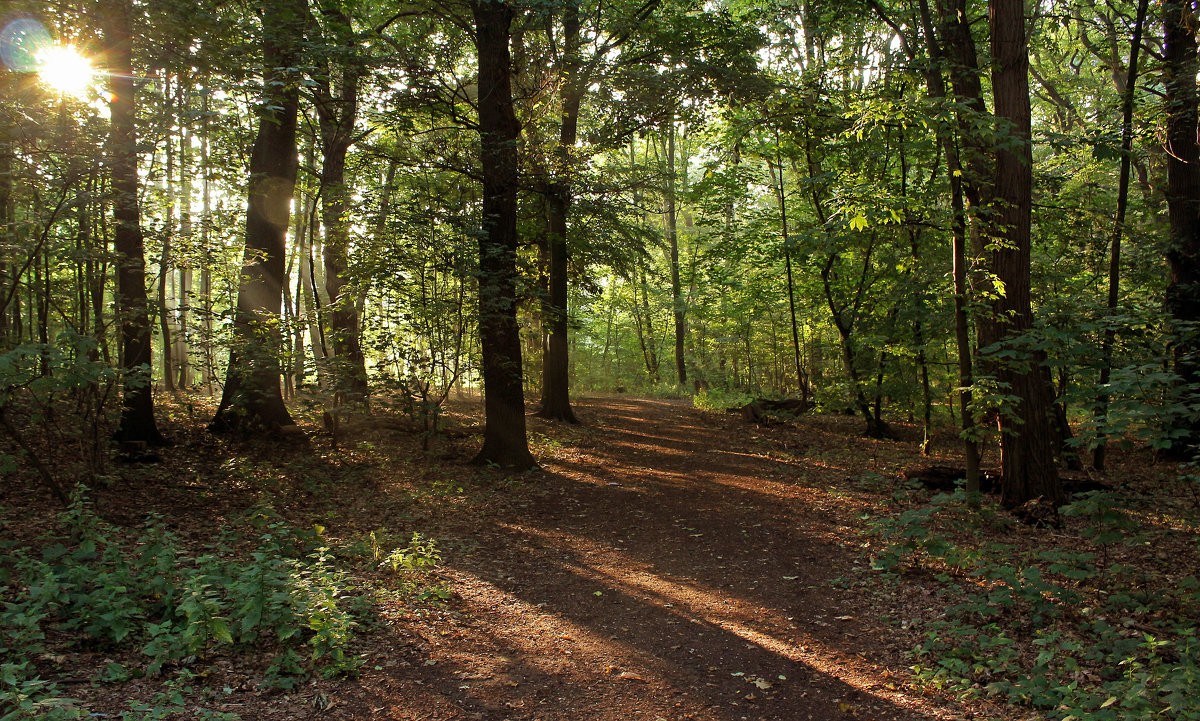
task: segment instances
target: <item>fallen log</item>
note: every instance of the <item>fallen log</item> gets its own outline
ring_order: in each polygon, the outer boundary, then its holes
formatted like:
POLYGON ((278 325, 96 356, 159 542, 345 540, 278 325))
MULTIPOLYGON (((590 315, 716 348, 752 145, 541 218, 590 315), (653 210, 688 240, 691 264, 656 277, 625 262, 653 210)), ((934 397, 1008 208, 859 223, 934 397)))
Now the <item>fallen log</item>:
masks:
POLYGON ((746 422, 762 424, 783 420, 792 419, 809 410, 809 404, 803 399, 755 399, 743 406, 726 409, 731 413, 739 413, 746 422))
MULTIPOLYGON (((953 492, 960 481, 966 478, 966 473, 965 469, 946 466, 935 465, 926 467, 905 469, 902 474, 906 480, 920 482, 926 489, 944 492, 953 492)), ((985 493, 995 493, 1000 491, 1000 479, 998 475, 990 471, 980 470, 980 490, 985 493)))
MULTIPOLYGON (((905 479, 918 482, 928 489, 943 492, 952 492, 966 476, 965 469, 946 466, 935 465, 926 467, 905 469, 902 474, 905 479)), ((1110 486, 1092 478, 1084 476, 1061 474, 1060 479, 1065 493, 1070 496, 1083 492, 1112 490, 1110 486)), ((1001 489, 1001 480, 998 473, 981 469, 980 478, 980 486, 983 493, 999 493, 1001 489)))

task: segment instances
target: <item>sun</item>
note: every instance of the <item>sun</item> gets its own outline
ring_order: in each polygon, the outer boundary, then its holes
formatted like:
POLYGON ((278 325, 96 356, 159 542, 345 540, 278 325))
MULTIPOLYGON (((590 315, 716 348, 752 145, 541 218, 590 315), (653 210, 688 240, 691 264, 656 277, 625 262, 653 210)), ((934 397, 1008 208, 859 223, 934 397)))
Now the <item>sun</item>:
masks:
POLYGON ((81 98, 85 97, 95 73, 90 61, 71 45, 55 45, 44 49, 37 56, 39 78, 44 84, 59 92, 81 98))

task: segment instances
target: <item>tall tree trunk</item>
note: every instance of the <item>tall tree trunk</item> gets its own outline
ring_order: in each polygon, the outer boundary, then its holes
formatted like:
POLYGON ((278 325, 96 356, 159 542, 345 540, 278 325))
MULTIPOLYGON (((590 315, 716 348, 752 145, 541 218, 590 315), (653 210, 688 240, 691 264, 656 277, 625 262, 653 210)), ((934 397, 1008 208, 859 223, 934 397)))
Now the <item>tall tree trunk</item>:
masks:
MULTIPOLYGON (((175 157, 173 144, 169 139, 166 144, 165 179, 167 204, 163 237, 158 270, 158 310, 160 329, 162 375, 165 388, 172 393, 176 393, 175 378, 175 367, 173 355, 172 298, 171 288, 172 282, 173 246, 175 227, 175 208, 177 204, 177 198, 175 182, 175 157)), ((171 86, 169 77, 166 82, 165 93, 166 97, 171 97, 171 86)))
POLYGON ((807 408, 809 389, 807 379, 803 371, 795 299, 793 273, 786 204, 786 198, 784 178, 784 170, 779 153, 779 135, 776 129, 776 161, 774 166, 778 171, 776 194, 779 205, 780 221, 785 266, 794 362, 797 381, 802 400, 807 408))
POLYGON ((214 395, 215 360, 213 346, 214 328, 213 317, 214 307, 212 295, 212 268, 214 260, 211 244, 212 213, 211 202, 211 170, 209 144, 209 120, 208 116, 209 102, 208 94, 204 94, 202 101, 201 156, 200 160, 202 184, 201 197, 202 209, 201 240, 201 267, 200 290, 203 318, 203 334, 201 344, 201 354, 202 358, 201 379, 206 395, 210 397, 214 395))
MULTIPOLYGON (((191 206, 193 189, 191 175, 191 146, 192 134, 187 122, 187 86, 182 82, 177 84, 178 99, 177 107, 180 118, 181 131, 179 157, 179 185, 180 191, 179 214, 179 228, 181 241, 194 251, 195 245, 192 235, 193 231, 191 206)), ((189 338, 190 307, 193 295, 192 288, 192 273, 193 253, 188 253, 186 261, 179 265, 177 306, 178 310, 174 357, 178 373, 178 387, 187 388, 192 385, 192 369, 189 355, 190 349, 189 338)))
POLYGON ((160 445, 166 442, 156 425, 153 405, 151 367, 151 325, 145 281, 144 243, 140 222, 138 169, 137 165, 135 88, 131 64, 132 5, 130 0, 106 0, 103 16, 105 41, 108 49, 110 101, 110 127, 109 148, 114 204, 114 248, 118 257, 117 274, 117 305, 120 315, 123 380, 122 411, 116 436, 118 440, 160 445))
POLYGON ((1198 20, 1192 0, 1163 0, 1163 19, 1165 30, 1164 72, 1167 95, 1167 160, 1168 177, 1167 198, 1170 233, 1166 254, 1169 270, 1165 301, 1173 323, 1175 369, 1180 379, 1177 401, 1186 407, 1172 419, 1172 455, 1181 458, 1191 457, 1200 441, 1200 148, 1197 144, 1198 96, 1195 79, 1200 68, 1195 34, 1198 20))
MULTIPOLYGON (((9 274, 9 251, 16 247, 15 228, 15 209, 13 193, 13 162, 14 158, 12 133, 13 125, 7 110, 0 109, 0 298, 15 297, 15 293, 10 293, 17 280, 9 274)), ((0 304, 0 343, 10 340, 11 329, 7 307, 0 304)), ((8 90, 13 72, 0 73, 0 100, 7 106, 10 98, 8 90)))
POLYGON ((538 413, 540 417, 574 423, 578 421, 571 408, 569 395, 568 310, 568 276, 567 221, 572 199, 572 151, 577 139, 578 119, 583 93, 579 76, 580 22, 578 5, 571 0, 563 9, 564 47, 562 61, 560 100, 562 107, 559 141, 554 158, 553 179, 546 194, 547 206, 549 258, 549 296, 544 315, 550 326, 543 361, 542 405, 538 413))
POLYGON ((522 379, 520 334, 516 316, 516 283, 518 159, 517 140, 520 128, 513 106, 511 83, 510 27, 515 12, 509 3, 485 0, 472 3, 478 61, 479 122, 483 184, 481 231, 479 239, 479 336, 482 350, 485 409, 484 443, 473 462, 492 463, 505 467, 530 468, 537 466, 528 448, 522 379))
MULTIPOLYGON (((992 0, 990 12, 994 66, 992 78, 995 113, 1003 139, 996 152, 993 225, 1006 242, 992 251, 992 270, 1003 290, 992 305, 993 316, 984 323, 985 345, 1010 342, 1030 331, 1033 321, 1030 293, 1032 174, 1031 118, 1028 78, 1028 54, 1025 33, 1024 0, 992 0)), ((1007 393, 1017 399, 1015 408, 1001 414, 1002 482, 1002 504, 1011 509, 1039 497, 1056 508, 1065 501, 1055 465, 1050 419, 1052 401, 1041 368, 1043 358, 1037 353, 1023 363, 997 362, 996 376, 1007 393)))
POLYGON ((550 298, 544 314, 550 329, 542 366, 541 407, 537 414, 548 419, 577 423, 575 411, 571 409, 568 340, 568 253, 566 249, 566 220, 571 208, 571 177, 574 172, 571 155, 577 139, 583 93, 580 77, 580 7, 571 0, 563 9, 563 65, 560 81, 562 88, 559 93, 563 116, 559 126, 558 145, 554 158, 553 179, 546 194, 548 230, 547 243, 550 247, 550 298))
POLYGON ((674 321, 674 348, 677 382, 681 387, 687 380, 684 351, 687 328, 681 288, 677 223, 676 130, 673 112, 668 125, 666 154, 667 158, 667 172, 665 192, 665 224, 669 255, 671 282, 672 306, 674 321))
POLYGON ((329 337, 337 364, 334 376, 338 397, 357 402, 366 402, 369 391, 355 291, 349 279, 349 252, 351 221, 350 192, 345 176, 347 154, 354 141, 362 67, 355 54, 358 41, 352 30, 350 17, 338 8, 323 12, 330 25, 330 32, 342 52, 339 58, 341 65, 336 71, 331 67, 328 75, 340 75, 336 96, 328 78, 318 83, 315 92, 322 144, 323 161, 321 179, 322 217, 325 228, 324 258, 326 290, 330 300, 328 319, 329 337))
POLYGON ((271 0, 264 4, 264 103, 260 110, 258 133, 250 159, 245 248, 234 323, 235 345, 231 352, 224 391, 210 429, 252 435, 294 425, 280 393, 280 337, 278 321, 281 305, 289 209, 295 185, 298 163, 296 141, 299 89, 292 69, 299 65, 298 45, 303 33, 306 0, 271 0))
MULTIPOLYGON (((972 413, 974 373, 968 309, 972 296, 968 274, 969 216, 967 206, 963 167, 959 152, 959 142, 949 128, 939 125, 939 138, 946 158, 951 197, 952 225, 952 272, 955 346, 957 367, 960 438, 963 446, 967 492, 974 495, 980 492, 980 457, 978 436, 979 428, 972 413)), ((942 67, 951 63, 936 34, 927 0, 920 0, 919 9, 922 29, 929 57, 933 61, 926 73, 927 90, 931 98, 944 101, 948 96, 942 67)), ((966 62, 973 68, 977 66, 972 42, 966 62)), ((964 129, 960 114, 959 129, 964 129)))
MULTIPOLYGON (((1133 116, 1138 75, 1138 67, 1143 29, 1148 9, 1148 0, 1139 0, 1130 48, 1130 56, 1122 100, 1122 146, 1116 214, 1110 242, 1110 256, 1107 301, 1107 308, 1110 316, 1116 313, 1119 299, 1121 256, 1121 245, 1128 202, 1131 166, 1132 162, 1133 116)), ((1112 350, 1115 339, 1115 333, 1111 325, 1105 332, 1102 344, 1102 364, 1099 381, 1101 392, 1096 417, 1102 423, 1107 421, 1110 397, 1107 388, 1111 378, 1112 350)), ((1107 434, 1103 430, 1098 436, 1092 464, 1096 470, 1103 471, 1105 467, 1107 444, 1107 434)))

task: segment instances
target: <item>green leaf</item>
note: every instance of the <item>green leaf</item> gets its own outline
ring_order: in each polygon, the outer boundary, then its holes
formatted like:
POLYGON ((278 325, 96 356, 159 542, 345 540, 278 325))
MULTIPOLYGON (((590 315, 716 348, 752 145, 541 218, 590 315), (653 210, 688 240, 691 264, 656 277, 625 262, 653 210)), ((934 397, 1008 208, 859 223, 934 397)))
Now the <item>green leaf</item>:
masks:
POLYGON ((224 643, 233 644, 233 639, 227 623, 223 618, 217 617, 212 618, 210 626, 213 637, 224 643))

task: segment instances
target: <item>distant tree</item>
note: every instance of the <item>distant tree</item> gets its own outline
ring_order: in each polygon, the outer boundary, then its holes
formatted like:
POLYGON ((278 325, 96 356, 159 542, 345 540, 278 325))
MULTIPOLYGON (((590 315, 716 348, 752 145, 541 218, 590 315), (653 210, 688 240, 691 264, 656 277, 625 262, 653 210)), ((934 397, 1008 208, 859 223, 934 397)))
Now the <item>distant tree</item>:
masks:
POLYGON ((298 165, 296 137, 299 96, 297 69, 300 59, 299 46, 307 13, 306 0, 266 0, 262 14, 264 78, 257 137, 250 157, 244 257, 234 320, 235 344, 231 351, 225 386, 211 429, 251 434, 294 424, 282 398, 279 319, 285 271, 285 244, 298 165))

